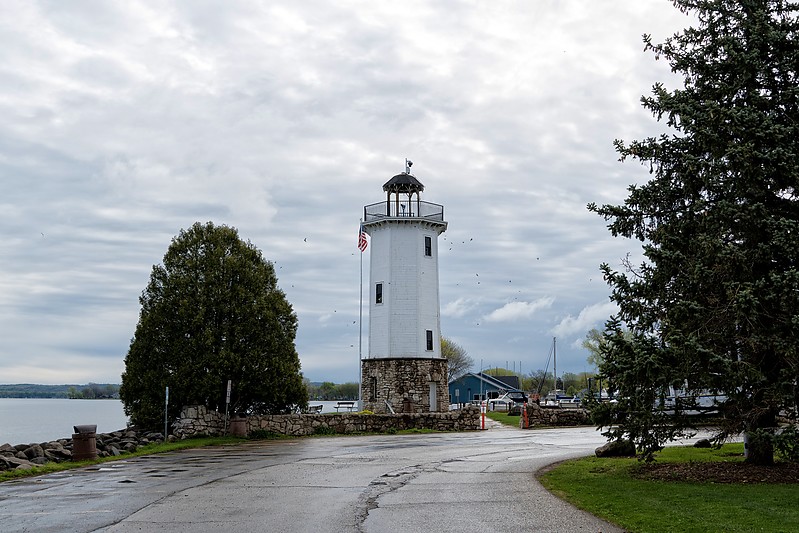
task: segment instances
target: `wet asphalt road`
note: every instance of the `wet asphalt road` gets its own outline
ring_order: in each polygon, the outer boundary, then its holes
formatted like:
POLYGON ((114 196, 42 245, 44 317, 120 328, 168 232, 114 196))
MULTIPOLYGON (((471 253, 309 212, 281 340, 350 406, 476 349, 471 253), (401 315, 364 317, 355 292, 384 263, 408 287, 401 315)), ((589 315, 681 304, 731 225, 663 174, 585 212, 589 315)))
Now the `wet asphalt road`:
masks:
POLYGON ((480 531, 505 532, 537 531, 556 532, 620 530, 566 504, 549 494, 534 480, 534 472, 547 464, 571 457, 589 454, 605 440, 592 428, 570 428, 533 431, 498 426, 482 432, 389 436, 336 437, 254 442, 232 447, 207 448, 138 458, 34 478, 0 484, 0 532, 227 532, 419 532, 480 531))

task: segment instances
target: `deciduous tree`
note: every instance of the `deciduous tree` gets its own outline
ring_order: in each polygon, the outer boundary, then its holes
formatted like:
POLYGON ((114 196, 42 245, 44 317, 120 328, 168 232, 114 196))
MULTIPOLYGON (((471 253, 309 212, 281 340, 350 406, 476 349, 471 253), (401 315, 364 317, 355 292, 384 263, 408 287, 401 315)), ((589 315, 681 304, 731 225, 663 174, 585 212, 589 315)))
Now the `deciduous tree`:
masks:
MULTIPOLYGON (((603 332, 593 327, 586 335, 586 336, 581 343, 582 347, 589 351, 586 361, 596 369, 600 368, 603 362, 603 345, 605 341, 603 336, 603 332)), ((624 328, 623 335, 628 338, 631 338, 631 332, 624 328)))
POLYGON ((161 264, 153 267, 149 283, 140 297, 141 309, 139 321, 126 358, 120 393, 126 412, 135 424, 157 428, 164 420, 165 387, 169 386, 169 418, 174 419, 183 405, 197 404, 218 410, 225 410, 227 380, 232 380, 231 408, 232 412, 279 413, 307 405, 307 394, 301 378, 299 358, 294 345, 298 319, 283 292, 278 288, 274 268, 251 243, 242 241, 234 228, 196 223, 173 239, 161 264))
POLYGON ((442 356, 448 360, 448 381, 450 382, 455 379, 470 371, 475 361, 469 356, 464 348, 458 344, 442 336, 441 339, 441 350, 442 356))
POLYGON ((555 388, 555 381, 552 372, 545 371, 544 369, 538 369, 527 374, 530 385, 529 390, 536 394, 543 396, 547 395, 551 390, 555 388))
POLYGON ((768 436, 780 413, 796 418, 799 363, 799 173, 799 3, 789 0, 674 0, 676 8, 695 15, 697 23, 657 45, 644 35, 645 48, 668 62, 673 72, 683 76, 683 87, 670 90, 659 82, 641 103, 670 129, 658 137, 615 143, 622 160, 635 159, 644 164, 652 176, 646 184, 630 186, 624 205, 588 206, 606 219, 613 235, 641 240, 646 260, 621 272, 601 266, 620 312, 605 325, 601 370, 620 402, 605 405, 597 413, 606 424, 616 424, 607 435, 632 437, 648 459, 663 443, 691 427, 691 419, 660 407, 671 386, 688 391, 689 397, 705 390, 726 398, 719 407, 724 423, 718 439, 743 431, 753 436, 748 461, 763 464, 773 462, 772 441, 768 436))

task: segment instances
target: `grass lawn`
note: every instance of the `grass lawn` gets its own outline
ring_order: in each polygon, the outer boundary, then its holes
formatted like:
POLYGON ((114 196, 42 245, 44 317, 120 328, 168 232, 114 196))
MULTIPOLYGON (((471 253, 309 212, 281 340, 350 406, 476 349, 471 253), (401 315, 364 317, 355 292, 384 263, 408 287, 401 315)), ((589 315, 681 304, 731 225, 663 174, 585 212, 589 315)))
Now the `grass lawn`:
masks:
POLYGON ((517 415, 508 415, 507 412, 493 411, 486 411, 486 417, 491 419, 500 423, 518 428, 519 426, 519 421, 520 417, 517 415))
MULTIPOLYGON (((633 532, 799 532, 799 485, 758 483, 744 484, 697 483, 635 479, 631 474, 642 465, 635 459, 604 458, 589 457, 563 463, 544 473, 539 478, 543 485, 557 495, 583 509, 633 532)), ((729 444, 718 450, 687 447, 668 447, 657 456, 657 462, 742 461, 743 444, 729 444)))

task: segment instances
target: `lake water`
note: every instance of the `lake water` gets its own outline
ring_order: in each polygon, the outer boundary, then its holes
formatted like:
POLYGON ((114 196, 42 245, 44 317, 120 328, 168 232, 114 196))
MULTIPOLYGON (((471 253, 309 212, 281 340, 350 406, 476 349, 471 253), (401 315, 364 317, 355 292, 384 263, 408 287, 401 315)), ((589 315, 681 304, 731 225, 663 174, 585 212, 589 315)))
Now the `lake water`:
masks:
MULTIPOLYGON (((0 443, 18 444, 37 443, 71 437, 74 425, 97 424, 97 433, 106 433, 126 428, 128 421, 123 409, 122 402, 118 400, 36 399, 22 398, 0 398, 0 443)), ((335 412, 336 401, 309 401, 310 405, 323 405, 323 413, 335 412)))
POLYGON ((0 443, 20 444, 25 443, 38 443, 72 436, 74 425, 97 424, 97 433, 106 433, 126 428, 127 418, 124 413, 122 402, 118 400, 95 400, 19 398, 0 398, 0 443))

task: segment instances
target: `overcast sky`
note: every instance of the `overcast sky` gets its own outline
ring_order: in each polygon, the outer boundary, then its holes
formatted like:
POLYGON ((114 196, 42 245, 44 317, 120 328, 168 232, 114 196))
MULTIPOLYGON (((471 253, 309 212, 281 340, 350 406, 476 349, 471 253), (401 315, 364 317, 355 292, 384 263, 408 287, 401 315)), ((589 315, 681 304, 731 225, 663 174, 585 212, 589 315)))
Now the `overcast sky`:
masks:
MULTIPOLYGON (((558 372, 591 370, 579 342, 614 311, 598 267, 604 261, 617 268, 627 252, 640 258, 640 243, 611 237, 602 218, 585 210, 587 202, 622 203, 629 184, 648 180, 648 170, 633 162, 619 163, 611 143, 667 131, 638 102, 657 80, 678 86, 666 63, 643 51, 641 35, 649 32, 657 43, 691 23, 666 0, 404 1, 180 2, 3 0, 0 11, 0 383, 118 383, 139 313, 138 297, 175 235, 197 221, 234 226, 275 264, 280 284, 299 317, 297 344, 304 375, 313 381, 358 381, 359 253, 355 245, 363 206, 385 199, 381 186, 412 159, 414 175, 426 186, 421 200, 443 204, 449 226, 440 241, 441 333, 463 346, 478 364, 533 370, 545 367, 553 337, 558 339, 558 372)), ((369 248, 362 258, 367 283, 369 248)), ((364 354, 368 320, 364 313, 364 354)))

